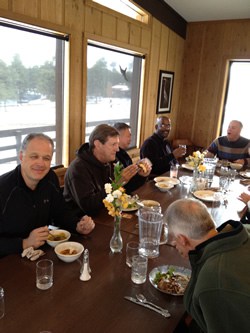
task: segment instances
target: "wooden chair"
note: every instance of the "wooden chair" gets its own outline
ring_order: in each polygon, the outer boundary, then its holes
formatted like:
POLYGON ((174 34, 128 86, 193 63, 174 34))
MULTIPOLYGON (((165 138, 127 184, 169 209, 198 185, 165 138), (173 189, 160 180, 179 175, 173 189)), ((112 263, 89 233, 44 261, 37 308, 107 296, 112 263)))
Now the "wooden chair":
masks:
POLYGON ((56 174, 58 178, 60 186, 62 189, 64 186, 64 179, 67 168, 64 167, 64 165, 60 165, 52 167, 51 168, 56 174))

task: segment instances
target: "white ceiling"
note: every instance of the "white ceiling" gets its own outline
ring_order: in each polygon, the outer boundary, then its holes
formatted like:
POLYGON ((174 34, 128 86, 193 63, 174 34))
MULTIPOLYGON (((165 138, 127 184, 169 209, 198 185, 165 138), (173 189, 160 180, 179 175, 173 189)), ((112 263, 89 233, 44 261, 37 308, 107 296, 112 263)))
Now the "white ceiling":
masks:
POLYGON ((219 20, 236 19, 243 19, 250 18, 250 0, 163 0, 171 7, 188 22, 203 21, 219 20))

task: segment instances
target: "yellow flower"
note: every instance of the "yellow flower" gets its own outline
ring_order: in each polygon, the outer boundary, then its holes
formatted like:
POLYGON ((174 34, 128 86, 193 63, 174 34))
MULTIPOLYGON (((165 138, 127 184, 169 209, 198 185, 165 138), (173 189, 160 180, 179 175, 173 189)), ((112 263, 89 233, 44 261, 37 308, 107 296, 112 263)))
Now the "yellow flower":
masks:
POLYGON ((103 202, 108 211, 108 214, 114 217, 117 216, 121 216, 122 209, 126 209, 127 208, 129 204, 128 200, 129 196, 125 193, 125 189, 121 186, 121 181, 122 179, 121 174, 122 170, 122 166, 119 162, 115 164, 114 169, 114 179, 111 184, 107 183, 104 185, 105 191, 107 195, 103 200, 103 202))

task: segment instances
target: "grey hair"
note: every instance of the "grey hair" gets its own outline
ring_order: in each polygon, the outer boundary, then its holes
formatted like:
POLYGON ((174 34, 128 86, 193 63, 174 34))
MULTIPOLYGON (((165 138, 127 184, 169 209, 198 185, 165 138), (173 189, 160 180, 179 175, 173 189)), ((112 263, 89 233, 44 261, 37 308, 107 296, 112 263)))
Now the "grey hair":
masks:
POLYGON ((29 133, 24 139, 21 145, 20 151, 24 152, 27 148, 28 145, 32 140, 37 138, 40 139, 47 141, 51 144, 52 148, 53 151, 54 149, 54 143, 52 139, 48 136, 42 133, 29 133))
POLYGON ((243 126, 243 123, 241 121, 237 120, 231 120, 230 123, 233 122, 239 123, 238 124, 242 130, 243 126))
POLYGON ((95 140, 99 140, 102 144, 105 144, 107 141, 109 137, 115 137, 119 136, 119 134, 117 130, 113 127, 106 124, 101 124, 97 126, 96 126, 92 132, 89 137, 89 144, 90 150, 93 150, 94 146, 94 142, 95 140))
POLYGON ((205 236, 210 230, 215 229, 215 225, 213 220, 208 211, 206 206, 201 202, 195 199, 179 199, 171 204, 167 209, 164 217, 167 223, 169 228, 169 232, 175 235, 180 233, 189 237, 196 240, 201 238, 205 236))

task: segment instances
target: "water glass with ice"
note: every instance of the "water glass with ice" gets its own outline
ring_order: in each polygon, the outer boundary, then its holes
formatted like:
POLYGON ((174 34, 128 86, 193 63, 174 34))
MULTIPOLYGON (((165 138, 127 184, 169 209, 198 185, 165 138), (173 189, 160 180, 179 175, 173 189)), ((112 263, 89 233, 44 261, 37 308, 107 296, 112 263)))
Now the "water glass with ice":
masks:
POLYGON ((141 284, 145 282, 146 282, 147 274, 148 258, 143 256, 137 255, 136 255, 132 257, 131 277, 131 280, 136 284, 141 284))

